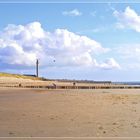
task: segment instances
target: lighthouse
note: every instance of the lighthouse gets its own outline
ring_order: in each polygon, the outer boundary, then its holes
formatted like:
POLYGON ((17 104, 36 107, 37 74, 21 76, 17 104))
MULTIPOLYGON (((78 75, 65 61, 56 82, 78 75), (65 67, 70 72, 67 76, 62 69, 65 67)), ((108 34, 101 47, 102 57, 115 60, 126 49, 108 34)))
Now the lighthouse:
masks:
POLYGON ((40 76, 38 75, 39 69, 39 60, 37 58, 36 63, 36 77, 40 76))

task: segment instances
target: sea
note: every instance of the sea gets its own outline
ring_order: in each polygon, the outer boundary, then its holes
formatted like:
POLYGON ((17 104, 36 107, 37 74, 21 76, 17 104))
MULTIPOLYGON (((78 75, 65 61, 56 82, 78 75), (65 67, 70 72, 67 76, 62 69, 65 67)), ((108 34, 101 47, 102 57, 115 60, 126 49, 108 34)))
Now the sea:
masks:
POLYGON ((136 81, 137 82, 111 82, 114 84, 118 84, 129 85, 140 86, 140 82, 136 81))

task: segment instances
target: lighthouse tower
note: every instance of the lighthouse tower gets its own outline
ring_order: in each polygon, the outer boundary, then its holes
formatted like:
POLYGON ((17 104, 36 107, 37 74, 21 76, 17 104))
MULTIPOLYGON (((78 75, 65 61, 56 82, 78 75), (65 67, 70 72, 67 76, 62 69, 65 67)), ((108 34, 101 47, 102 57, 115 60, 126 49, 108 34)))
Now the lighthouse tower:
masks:
POLYGON ((39 60, 37 58, 36 63, 36 77, 40 76, 38 75, 39 69, 39 60))

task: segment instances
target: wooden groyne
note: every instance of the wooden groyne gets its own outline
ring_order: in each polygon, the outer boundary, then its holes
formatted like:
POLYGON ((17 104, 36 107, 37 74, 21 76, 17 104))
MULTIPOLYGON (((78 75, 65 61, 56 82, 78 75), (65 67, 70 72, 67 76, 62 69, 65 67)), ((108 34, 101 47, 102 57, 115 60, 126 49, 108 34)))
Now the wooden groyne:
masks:
POLYGON ((0 87, 4 87, 19 88, 38 88, 53 89, 140 89, 140 86, 129 85, 125 85, 111 84, 91 84, 89 85, 87 84, 83 85, 85 84, 81 85, 83 84, 79 85, 81 84, 77 85, 69 85, 71 84, 67 85, 53 84, 48 85, 44 83, 21 83, 15 82, 17 83, 0 83, 0 87))

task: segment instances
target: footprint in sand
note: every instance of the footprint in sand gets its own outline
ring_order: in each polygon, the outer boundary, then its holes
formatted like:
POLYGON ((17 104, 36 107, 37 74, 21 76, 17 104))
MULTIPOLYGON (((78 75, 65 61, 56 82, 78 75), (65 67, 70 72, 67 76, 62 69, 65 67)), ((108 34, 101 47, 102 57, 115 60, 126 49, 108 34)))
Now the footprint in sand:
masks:
POLYGON ((106 132, 103 127, 103 125, 102 127, 99 123, 98 125, 98 129, 103 131, 102 132, 104 135, 106 132))
POLYGON ((54 117, 50 117, 51 121, 52 120, 56 119, 54 117))
POLYGON ((139 104, 136 102, 132 102, 132 104, 139 104))
POLYGON ((101 126, 97 127, 101 130, 103 130, 103 127, 101 126))
POLYGON ((50 116, 50 119, 53 120, 57 119, 59 117, 57 116, 50 116))
POLYGON ((119 104, 117 102, 113 102, 112 105, 114 105, 119 104))
POLYGON ((131 109, 132 112, 137 112, 136 109, 131 109))
POLYGON ((119 124, 115 122, 111 125, 116 125, 119 124))
POLYGON ((122 124, 118 122, 115 122, 111 124, 116 128, 119 129, 124 126, 122 125, 124 124, 122 124))
POLYGON ((14 135, 14 133, 13 132, 9 132, 9 135, 14 135))
POLYGON ((135 122, 131 123, 131 125, 133 128, 137 128, 138 127, 137 123, 133 123, 135 122))

